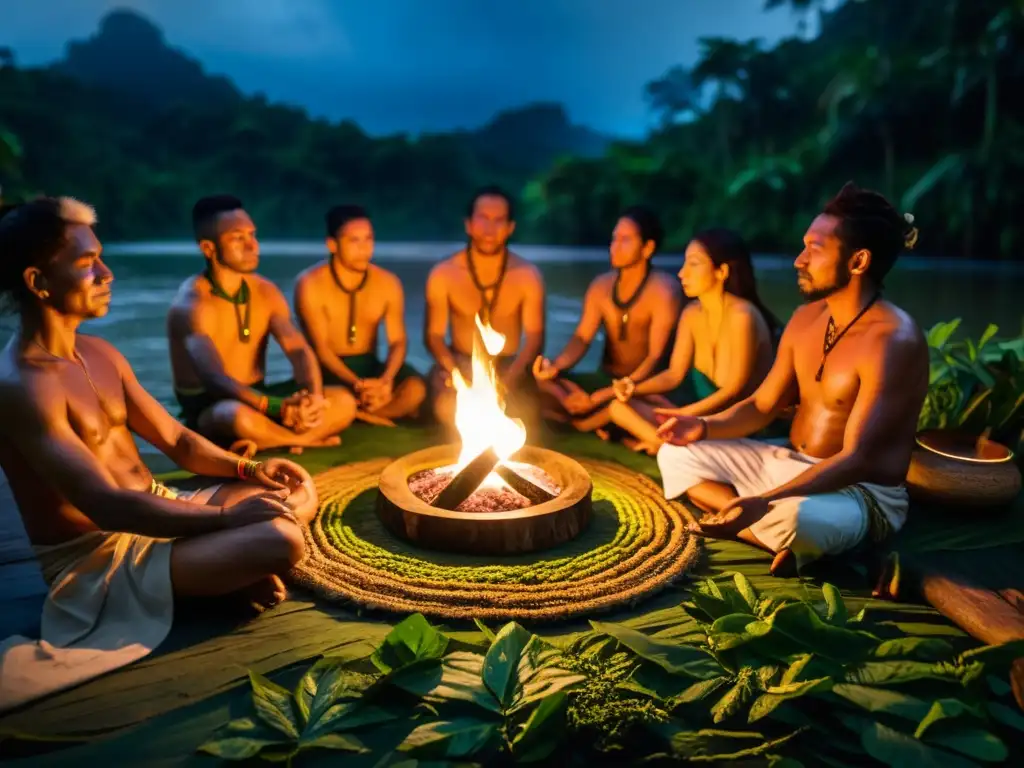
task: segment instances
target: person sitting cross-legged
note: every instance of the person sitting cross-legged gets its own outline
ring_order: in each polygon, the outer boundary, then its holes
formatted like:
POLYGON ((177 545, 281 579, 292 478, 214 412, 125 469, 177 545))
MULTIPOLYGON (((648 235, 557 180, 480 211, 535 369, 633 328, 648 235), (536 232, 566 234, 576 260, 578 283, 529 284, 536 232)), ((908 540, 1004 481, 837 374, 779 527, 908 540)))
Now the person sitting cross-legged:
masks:
POLYGON ((0 642, 0 710, 81 682, 144 657, 167 637, 177 604, 186 598, 239 593, 266 607, 285 597, 281 576, 304 556, 303 527, 317 514, 318 496, 310 474, 283 458, 256 463, 223 450, 176 420, 140 385, 130 365, 110 342, 77 332, 82 323, 109 313, 113 278, 93 229, 93 209, 71 198, 41 198, 0 212, 0 295, 19 316, 20 327, 0 353, 0 461, 49 589, 42 611, 40 641, 14 636, 0 642), (132 435, 143 438, 185 470, 211 480, 199 491, 179 492, 155 480, 140 455, 132 435))
POLYGON ((918 418, 928 388, 929 354, 923 334, 907 313, 881 297, 882 282, 904 247, 912 247, 918 235, 909 218, 901 215, 878 193, 857 188, 848 183, 812 222, 804 237, 804 249, 795 261, 799 289, 809 303, 796 311, 784 331, 776 360, 763 383, 753 394, 724 411, 703 417, 671 415, 658 432, 665 443, 657 454, 666 499, 684 496, 705 512, 697 530, 707 536, 736 538, 774 553, 773 573, 853 548, 865 540, 878 541, 905 524, 909 497, 904 482, 910 461, 918 418), (799 406, 790 433, 790 448, 748 439, 798 398, 799 406))
POLYGON ((238 198, 224 195, 200 199, 193 208, 194 234, 207 263, 204 272, 186 279, 174 300, 168 315, 168 331, 174 389, 187 426, 220 443, 263 450, 281 447, 296 449, 337 445, 340 441, 338 434, 352 422, 356 411, 356 398, 344 387, 323 387, 317 356, 292 321, 287 299, 273 282, 255 273, 259 263, 259 247, 253 222, 238 198), (271 336, 281 346, 292 365, 294 380, 272 385, 265 384, 267 347, 271 336))

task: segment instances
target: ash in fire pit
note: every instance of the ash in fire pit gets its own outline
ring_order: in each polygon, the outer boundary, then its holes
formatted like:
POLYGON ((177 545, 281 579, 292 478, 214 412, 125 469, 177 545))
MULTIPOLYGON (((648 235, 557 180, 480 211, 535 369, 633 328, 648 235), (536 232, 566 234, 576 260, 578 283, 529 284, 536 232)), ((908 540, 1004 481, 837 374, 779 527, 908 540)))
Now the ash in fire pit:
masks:
MULTIPOLYGON (((457 512, 502 512, 526 508, 546 499, 532 499, 516 491, 507 482, 495 483, 493 475, 454 508, 457 512)), ((425 470, 414 474, 408 478, 409 487, 413 494, 428 504, 433 504, 455 477, 454 466, 425 470)), ((529 492, 521 483, 516 483, 515 475, 554 497, 562 490, 545 471, 533 465, 516 462, 509 462, 499 467, 505 480, 509 480, 529 492)))

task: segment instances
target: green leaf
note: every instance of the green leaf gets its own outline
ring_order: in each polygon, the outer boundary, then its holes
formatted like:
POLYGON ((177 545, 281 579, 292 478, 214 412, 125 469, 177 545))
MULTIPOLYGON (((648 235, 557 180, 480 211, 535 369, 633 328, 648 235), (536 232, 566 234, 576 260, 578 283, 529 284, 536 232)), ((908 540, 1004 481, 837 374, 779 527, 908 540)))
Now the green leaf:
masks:
POLYGON ((923 661, 938 661, 950 659, 955 655, 954 649, 947 641, 937 638, 906 637, 883 641, 872 653, 873 658, 912 658, 923 661))
POLYGON ((846 682, 868 685, 896 685, 917 680, 932 679, 960 683, 963 670, 946 664, 911 661, 885 661, 883 662, 867 662, 849 670, 846 675, 846 682))
POLYGON ((883 713, 901 717, 917 723, 928 713, 929 705, 927 701, 905 694, 885 689, 846 683, 836 683, 830 692, 872 713, 883 713))
POLYGON ((783 675, 781 683, 786 684, 797 682, 801 674, 814 659, 813 654, 802 654, 794 659, 783 675))
POLYGON ((321 735, 309 741, 303 740, 300 743, 303 748, 322 748, 361 754, 369 753, 371 751, 357 738, 348 734, 331 733, 321 735))
POLYGON ((961 323, 961 319, 958 318, 944 323, 940 322, 933 326, 927 333, 927 343, 930 348, 942 349, 958 328, 961 323))
POLYGON ((845 626, 848 618, 848 614, 845 603, 839 590, 833 585, 827 582, 822 585, 823 596, 825 601, 827 610, 825 620, 833 624, 839 626, 845 626))
POLYGON ((437 631, 422 615, 417 613, 409 616, 393 628, 370 658, 375 666, 383 672, 388 673, 417 661, 442 658, 449 642, 448 637, 437 631))
POLYGON ((852 729, 860 732, 862 745, 870 756, 894 768, 905 768, 909 766, 916 768, 974 768, 972 763, 947 752, 934 749, 922 742, 878 722, 873 722, 860 718, 849 718, 855 721, 856 725, 850 724, 852 729))
POLYGON ((933 701, 928 712, 919 724, 914 734, 915 738, 921 739, 931 726, 938 721, 959 717, 965 714, 969 714, 978 717, 980 713, 977 707, 971 706, 957 699, 944 698, 933 701))
POLYGON ((501 704, 502 708, 506 710, 511 706, 516 690, 516 673, 524 650, 531 639, 531 634, 515 622, 508 622, 498 633, 484 657, 483 672, 484 683, 501 704))
POLYGON ((265 747, 289 743, 287 741, 271 740, 240 736, 233 736, 208 741, 199 746, 197 750, 227 760, 242 760, 254 757, 265 747))
MULTIPOLYGON (((866 632, 826 624, 808 603, 796 602, 782 606, 763 621, 773 632, 786 637, 805 649, 826 659, 842 662, 853 662, 866 657, 880 642, 878 638, 866 632)), ((754 628, 748 627, 748 633, 754 633, 754 628)))
POLYGON ((744 613, 726 615, 716 620, 712 625, 708 633, 708 643, 711 648, 718 652, 741 646, 757 638, 767 635, 771 629, 766 623, 758 620, 752 615, 744 613))
POLYGON ((527 763, 545 759, 558 747, 560 739, 565 736, 565 717, 568 701, 566 692, 559 692, 543 699, 531 713, 512 743, 512 751, 519 763, 527 763))
POLYGON ((748 722, 754 722, 770 714, 783 702, 816 692, 829 690, 834 682, 829 678, 819 678, 814 680, 791 683, 767 689, 752 705, 748 717, 748 722))
POLYGON ((434 758, 464 758, 480 756, 485 752, 497 741, 499 723, 464 717, 449 720, 433 721, 421 725, 411 731, 399 747, 400 750, 419 757, 434 758))
POLYGON ((747 697, 748 691, 748 686, 744 680, 737 680, 734 684, 716 703, 710 710, 714 723, 717 724, 737 713, 747 697))
POLYGON ((301 702, 307 702, 304 737, 314 728, 318 733, 324 732, 340 715, 361 705, 360 699, 369 688, 376 682, 376 678, 346 668, 347 661, 338 659, 323 659, 309 669, 300 681, 296 698, 301 702), (325 723, 325 714, 333 710, 333 716, 325 723))
POLYGON ((952 728, 943 727, 936 733, 929 733, 927 739, 929 743, 944 747, 985 762, 1002 762, 1008 758, 1008 751, 1004 743, 994 735, 980 728, 956 726, 952 728))
POLYGON ((1018 730, 1024 733, 1024 717, 1016 710, 997 702, 988 702, 985 707, 992 718, 1004 725, 1018 730))
POLYGON ((755 610, 758 602, 759 596, 756 590, 746 576, 741 573, 737 572, 734 575, 734 581, 737 591, 744 601, 752 614, 755 610))
POLYGON ((999 327, 996 325, 990 323, 980 338, 977 344, 977 348, 980 350, 984 348, 987 343, 998 333, 999 327))
POLYGON ((478 618, 474 618, 474 623, 484 636, 489 643, 493 643, 496 637, 493 631, 492 631, 478 618))
POLYGON ((773 751, 800 733, 803 728, 768 742, 761 733, 710 729, 702 729, 697 731, 679 729, 671 738, 673 752, 676 757, 695 762, 704 762, 734 760, 756 757, 773 751))
POLYGON ((591 621, 594 630, 599 633, 609 635, 638 656, 656 664, 669 673, 691 677, 700 680, 706 680, 720 675, 723 671, 721 666, 710 653, 696 647, 662 641, 621 625, 591 621))
POLYGON ((331 732, 349 731, 394 720, 399 716, 395 712, 362 702, 341 702, 329 708, 316 720, 311 720, 302 736, 302 740, 318 738, 320 735, 331 732))
POLYGON ((294 739, 298 739, 301 726, 292 695, 290 692, 259 674, 250 670, 249 675, 250 681, 253 691, 253 702, 260 720, 275 730, 294 739))
POLYGON ((433 703, 449 701, 462 701, 474 704, 490 712, 501 713, 501 705, 486 687, 481 677, 484 660, 483 656, 465 652, 453 652, 440 661, 432 659, 415 662, 394 672, 389 679, 390 684, 433 703))
POLYGON ((678 695, 669 700, 670 710, 680 705, 687 704, 702 700, 724 685, 729 682, 730 678, 723 676, 713 678, 697 682, 691 685, 678 695))
POLYGON ((566 670, 558 666, 563 654, 536 636, 532 636, 518 662, 515 677, 515 686, 510 706, 507 710, 508 715, 517 712, 537 701, 569 688, 585 680, 585 676, 566 670))
POLYGON ((993 666, 1000 667, 1007 665, 1019 658, 1024 657, 1024 639, 1017 639, 1000 644, 983 646, 963 652, 960 657, 962 662, 976 661, 983 663, 988 669, 993 666))

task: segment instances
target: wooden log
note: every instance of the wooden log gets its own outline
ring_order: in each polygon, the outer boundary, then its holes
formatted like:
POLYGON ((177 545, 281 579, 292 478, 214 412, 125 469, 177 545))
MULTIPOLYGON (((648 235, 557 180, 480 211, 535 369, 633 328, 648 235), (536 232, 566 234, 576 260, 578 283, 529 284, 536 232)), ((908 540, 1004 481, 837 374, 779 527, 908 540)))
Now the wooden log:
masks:
POLYGON ((476 457, 454 477, 433 502, 432 505, 439 508, 453 511, 475 491, 497 464, 499 460, 492 448, 488 448, 476 457))
MULTIPOLYGON (((1024 614, 1000 593, 981 587, 959 574, 928 569, 921 575, 921 591, 926 600, 941 613, 973 637, 987 644, 996 645, 1024 638, 1024 614)), ((1010 682, 1017 704, 1024 710, 1024 658, 1017 658, 1011 666, 1010 682)))
POLYGON ((512 489, 529 500, 532 506, 553 500, 556 496, 517 472, 512 468, 504 464, 499 464, 495 471, 512 489))

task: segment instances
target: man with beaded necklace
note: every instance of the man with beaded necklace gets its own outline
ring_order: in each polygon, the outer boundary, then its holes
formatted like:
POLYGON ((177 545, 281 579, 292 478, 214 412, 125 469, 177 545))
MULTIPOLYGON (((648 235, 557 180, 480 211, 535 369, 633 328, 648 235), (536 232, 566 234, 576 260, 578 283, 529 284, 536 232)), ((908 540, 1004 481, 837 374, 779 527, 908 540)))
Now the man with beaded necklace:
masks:
POLYGON ((352 422, 356 409, 355 397, 343 387, 323 387, 320 367, 314 352, 292 321, 287 299, 272 281, 255 274, 260 259, 254 224, 237 198, 225 194, 200 199, 193 208, 193 225, 196 239, 207 263, 204 273, 187 278, 173 301, 167 320, 174 388, 187 426, 222 444, 254 443, 257 451, 286 446, 295 449, 337 445, 341 439, 336 436, 352 422), (294 380, 269 386, 265 382, 267 343, 272 335, 292 363, 294 380))
POLYGON ((452 384, 452 371, 457 367, 467 382, 472 380, 471 361, 474 339, 478 339, 477 318, 505 336, 505 345, 496 358, 497 372, 508 399, 508 414, 528 418, 533 415, 535 387, 530 366, 543 347, 545 326, 543 277, 536 267, 508 250, 507 243, 515 229, 515 212, 511 197, 499 187, 490 186, 478 190, 469 203, 464 224, 468 242, 465 248, 436 265, 429 274, 426 286, 425 340, 427 349, 436 361, 429 378, 432 409, 436 418, 444 425, 454 425, 455 393, 452 384), (450 330, 451 344, 446 340, 450 330))
POLYGON ((615 397, 613 387, 615 381, 628 379, 634 384, 644 381, 664 363, 670 349, 682 302, 678 280, 668 273, 652 268, 651 260, 662 240, 661 226, 655 214, 644 206, 632 206, 621 214, 613 231, 610 252, 612 270, 596 277, 585 292, 580 322, 565 349, 552 361, 539 356, 534 363, 534 373, 544 400, 545 416, 555 421, 571 421, 581 431, 596 430, 604 438, 603 428, 610 422, 606 406, 615 397), (602 326, 605 332, 604 350, 600 370, 592 372, 579 372, 571 370, 585 354, 602 326))
POLYGON ((77 332, 81 322, 108 314, 113 275, 102 259, 91 207, 69 198, 42 198, 0 211, 0 295, 19 316, 20 326, 0 355, 0 459, 49 590, 42 613, 41 642, 13 636, 0 643, 0 710, 68 686, 144 657, 166 637, 179 599, 242 592, 263 606, 284 598, 282 575, 303 556, 304 537, 300 527, 316 515, 318 499, 311 477, 303 468, 281 458, 258 463, 227 452, 180 424, 140 385, 127 361, 109 342, 77 332), (214 484, 192 492, 175 491, 156 481, 139 455, 132 433, 139 435, 188 472, 215 479, 214 484))

